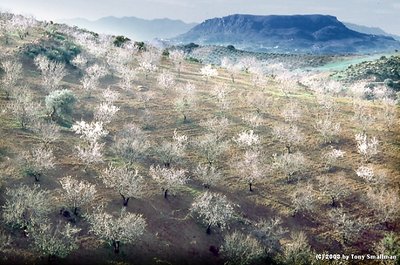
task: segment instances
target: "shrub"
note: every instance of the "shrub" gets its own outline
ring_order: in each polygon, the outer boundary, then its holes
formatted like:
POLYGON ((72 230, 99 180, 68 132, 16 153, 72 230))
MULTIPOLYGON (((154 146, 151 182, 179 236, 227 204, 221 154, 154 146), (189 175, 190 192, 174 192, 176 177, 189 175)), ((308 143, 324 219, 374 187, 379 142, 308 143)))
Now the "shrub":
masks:
POLYGON ((122 47, 126 42, 130 41, 130 39, 124 36, 119 35, 121 36, 116 36, 113 42, 113 44, 117 47, 122 47))
POLYGON ((52 119, 60 122, 64 121, 70 122, 70 117, 74 103, 77 101, 73 93, 70 90, 64 89, 62 90, 56 90, 52 92, 47 96, 46 95, 45 101, 46 107, 50 113, 52 119))

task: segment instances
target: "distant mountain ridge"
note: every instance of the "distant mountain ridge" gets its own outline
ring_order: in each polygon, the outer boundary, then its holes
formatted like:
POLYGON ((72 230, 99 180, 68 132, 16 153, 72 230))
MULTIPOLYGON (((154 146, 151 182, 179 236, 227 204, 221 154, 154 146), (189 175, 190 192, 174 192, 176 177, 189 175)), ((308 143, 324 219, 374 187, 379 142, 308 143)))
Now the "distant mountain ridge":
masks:
POLYGON ((82 18, 57 20, 57 22, 80 27, 100 33, 103 33, 115 35, 123 35, 137 41, 148 41, 157 38, 171 38, 186 32, 196 25, 196 23, 186 23, 180 20, 174 20, 166 18, 149 20, 133 17, 123 17, 119 18, 110 16, 108 17, 104 17, 94 21, 92 21, 82 18))
POLYGON ((388 36, 392 37, 397 40, 400 40, 400 36, 393 34, 388 33, 378 27, 370 27, 356 24, 352 23, 344 22, 343 24, 348 28, 355 31, 367 34, 380 35, 384 36, 388 36))
POLYGON ((392 50, 400 48, 400 43, 389 36, 374 35, 357 32, 348 28, 334 16, 324 15, 295 15, 285 16, 279 15, 263 16, 235 14, 226 17, 209 19, 194 27, 186 33, 185 33, 171 40, 177 43, 188 43, 192 42, 203 45, 233 45, 238 48, 247 50, 273 52, 326 53, 353 53, 376 52, 384 50, 392 50))

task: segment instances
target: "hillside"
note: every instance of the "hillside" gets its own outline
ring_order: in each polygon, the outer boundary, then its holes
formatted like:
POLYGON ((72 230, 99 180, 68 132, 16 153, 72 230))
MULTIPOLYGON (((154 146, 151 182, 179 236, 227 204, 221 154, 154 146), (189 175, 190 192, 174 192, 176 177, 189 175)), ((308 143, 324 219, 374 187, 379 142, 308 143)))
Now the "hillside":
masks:
POLYGON ((352 81, 364 80, 366 79, 373 80, 377 82, 383 82, 388 79, 396 83, 400 81, 400 55, 394 55, 389 57, 383 56, 375 61, 364 62, 350 66, 346 69, 336 74, 337 77, 347 80, 352 81))
POLYGON ((357 32, 349 29, 335 17, 324 15, 262 16, 246 15, 236 14, 220 18, 209 19, 191 29, 190 31, 173 39, 176 42, 188 43, 192 42, 204 45, 233 45, 238 48, 255 51, 302 53, 356 53, 375 52, 383 50, 393 50, 400 47, 399 43, 390 37, 370 35, 357 32))
POLYGON ((157 19, 149 20, 133 17, 123 17, 119 18, 110 16, 111 17, 105 17, 92 21, 80 18, 58 20, 59 23, 65 23, 72 26, 74 25, 83 28, 99 33, 115 35, 121 35, 126 36, 137 41, 150 41, 156 38, 162 39, 171 38, 186 32, 196 25, 195 23, 186 23, 180 20, 164 19, 157 19))
MULTIPOLYGON (((273 62, 259 60, 252 52, 237 61, 226 60, 222 66, 199 63, 178 50, 160 50, 150 45, 98 34, 74 27, 37 21, 7 13, 0 13, 0 25, 6 25, 0 35, 0 265, 29 264, 53 265, 122 264, 180 265, 269 264, 289 265, 332 264, 331 259, 339 259, 347 264, 361 264, 350 254, 371 255, 365 264, 378 265, 380 253, 393 260, 400 251, 400 133, 397 96, 391 88, 365 80, 358 82, 344 82, 330 78, 330 74, 286 68, 287 58, 278 54, 273 62), (329 257, 326 253, 341 255, 329 257)), ((290 62, 299 61, 312 57, 293 56, 290 62)))

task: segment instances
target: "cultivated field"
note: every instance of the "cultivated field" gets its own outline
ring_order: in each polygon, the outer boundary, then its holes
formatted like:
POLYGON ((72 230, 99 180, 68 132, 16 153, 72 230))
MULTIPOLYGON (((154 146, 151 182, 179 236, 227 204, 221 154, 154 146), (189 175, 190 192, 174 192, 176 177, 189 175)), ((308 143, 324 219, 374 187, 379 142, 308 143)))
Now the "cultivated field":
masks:
MULTIPOLYGON (((196 62, 179 49, 161 50, 146 44, 133 42, 120 37, 104 36, 63 25, 35 21, 1 12, 0 59, 1 96, 0 131, 0 250, 1 264, 225 264, 377 264, 384 261, 370 260, 359 263, 355 260, 321 261, 321 254, 397 255, 397 262, 400 258, 399 220, 400 154, 400 133, 396 91, 387 83, 377 83, 367 80, 348 83, 331 79, 330 72, 305 71, 292 65, 282 64, 277 55, 272 63, 249 55, 238 57, 223 51, 219 65, 207 65, 196 62)), ((295 65, 306 68, 326 59, 317 58, 308 65, 302 61, 295 65)), ((399 264, 394 260, 386 260, 381 264, 399 264)))

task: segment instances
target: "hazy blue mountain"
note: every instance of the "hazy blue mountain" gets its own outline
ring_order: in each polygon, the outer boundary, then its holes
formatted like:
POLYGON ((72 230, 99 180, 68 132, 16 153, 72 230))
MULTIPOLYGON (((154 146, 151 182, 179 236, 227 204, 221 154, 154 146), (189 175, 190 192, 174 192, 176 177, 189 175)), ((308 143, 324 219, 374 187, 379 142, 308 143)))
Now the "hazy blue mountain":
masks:
POLYGON ((103 33, 117 35, 123 35, 135 40, 140 41, 151 40, 155 38, 165 39, 166 38, 171 38, 186 32, 196 25, 196 23, 186 23, 180 20, 162 19, 147 20, 134 17, 123 17, 119 18, 110 16, 111 17, 106 17, 93 21, 81 18, 59 20, 57 22, 80 27, 99 33, 103 33))
POLYGON ((350 29, 356 31, 367 34, 379 35, 388 36, 392 37, 397 40, 400 40, 400 36, 399 36, 385 32, 385 31, 378 27, 370 27, 356 24, 345 22, 343 22, 344 25, 350 29))
POLYGON ((319 53, 346 53, 375 52, 385 50, 392 50, 400 48, 400 43, 395 40, 391 37, 366 34, 354 31, 348 28, 334 16, 322 15, 299 15, 285 16, 277 15, 267 16, 245 15, 236 14, 220 18, 209 19, 194 27, 186 33, 185 33, 171 40, 177 43, 190 43, 192 42, 203 45, 233 45, 237 48, 255 51, 280 52, 319 53))

